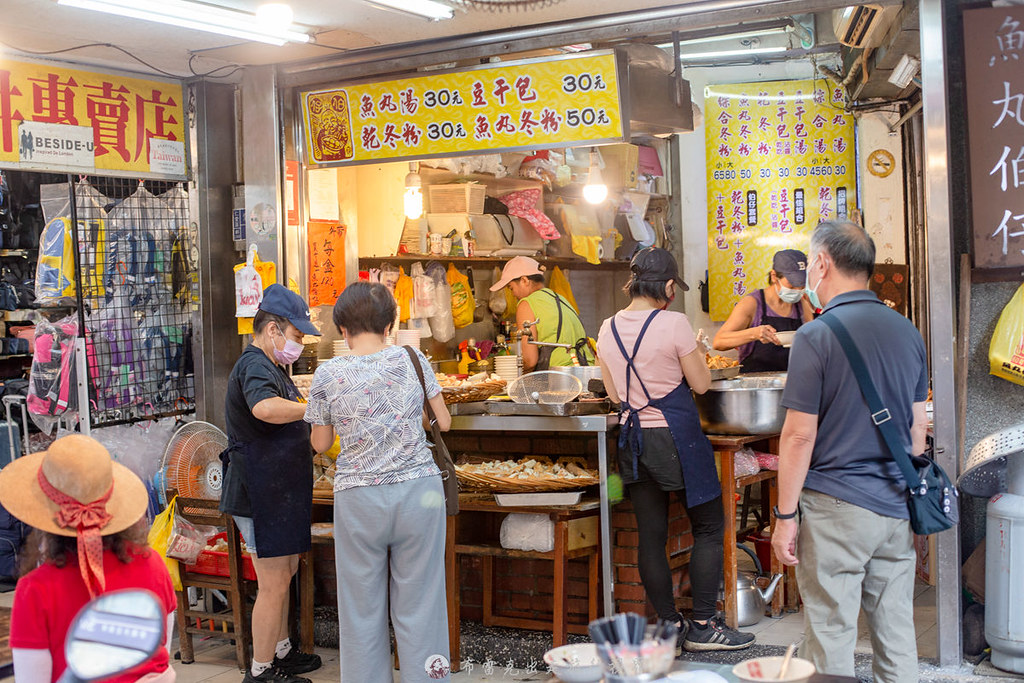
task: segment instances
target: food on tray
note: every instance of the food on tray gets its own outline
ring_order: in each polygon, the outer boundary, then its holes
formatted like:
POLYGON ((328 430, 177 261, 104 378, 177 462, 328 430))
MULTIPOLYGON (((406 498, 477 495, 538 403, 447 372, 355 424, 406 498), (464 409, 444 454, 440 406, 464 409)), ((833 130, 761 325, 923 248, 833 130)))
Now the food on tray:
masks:
POLYGON ((598 477, 597 471, 589 471, 572 462, 564 464, 555 463, 551 464, 528 457, 524 457, 517 461, 507 460, 497 460, 481 463, 456 465, 456 471, 514 479, 564 480, 585 479, 593 479, 598 477))
MULTIPOLYGON (((211 552, 228 553, 228 544, 226 539, 222 536, 219 536, 214 543, 205 545, 204 551, 211 552)), ((242 553, 251 554, 243 539, 240 539, 242 553)))
POLYGON ((501 381, 501 377, 496 374, 488 374, 484 372, 480 372, 465 379, 460 379, 461 376, 454 375, 450 375, 443 373, 435 373, 435 377, 442 388, 460 388, 471 387, 486 381, 501 381))
POLYGON ((725 369, 739 366, 739 361, 725 356, 706 353, 705 356, 706 363, 709 369, 725 369))
POLYGON ((316 522, 311 525, 311 535, 321 537, 329 537, 333 538, 333 522, 316 522))

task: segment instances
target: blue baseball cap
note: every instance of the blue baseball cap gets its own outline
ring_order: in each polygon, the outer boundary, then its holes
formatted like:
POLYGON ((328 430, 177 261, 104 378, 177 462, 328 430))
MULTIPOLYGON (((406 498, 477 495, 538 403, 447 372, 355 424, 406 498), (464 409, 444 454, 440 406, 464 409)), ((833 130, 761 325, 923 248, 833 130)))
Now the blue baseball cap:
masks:
POLYGON ((773 269, 779 277, 785 277, 795 288, 804 288, 806 284, 807 257, 803 252, 793 249, 787 249, 775 253, 773 260, 773 269))
POLYGON ((272 284, 264 290, 262 302, 258 305, 260 310, 285 318, 300 331, 304 334, 320 336, 321 334, 310 321, 310 310, 300 296, 280 284, 272 284))

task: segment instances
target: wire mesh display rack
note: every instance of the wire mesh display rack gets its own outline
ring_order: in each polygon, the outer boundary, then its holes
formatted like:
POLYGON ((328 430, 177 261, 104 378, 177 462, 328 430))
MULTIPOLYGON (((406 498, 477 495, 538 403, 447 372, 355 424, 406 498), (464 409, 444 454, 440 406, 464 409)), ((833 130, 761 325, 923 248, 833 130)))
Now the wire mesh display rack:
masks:
POLYGON ((198 304, 196 239, 188 218, 188 196, 178 183, 102 177, 82 177, 74 186, 79 249, 75 281, 84 313, 89 374, 90 419, 93 426, 103 426, 195 412, 195 385, 192 354, 193 316, 198 304))

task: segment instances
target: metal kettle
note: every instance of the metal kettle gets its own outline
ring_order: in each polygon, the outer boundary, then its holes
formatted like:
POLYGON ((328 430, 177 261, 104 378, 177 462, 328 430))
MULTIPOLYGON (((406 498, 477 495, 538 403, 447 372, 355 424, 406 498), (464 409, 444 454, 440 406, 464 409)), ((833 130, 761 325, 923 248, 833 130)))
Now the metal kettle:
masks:
POLYGON ((751 556, 757 570, 756 574, 744 572, 738 574, 737 583, 737 608, 738 626, 742 627, 756 625, 764 615, 767 605, 771 600, 783 574, 776 574, 772 576, 769 586, 763 590, 757 585, 756 581, 762 574, 762 569, 759 559, 753 551, 742 544, 736 546, 751 556))

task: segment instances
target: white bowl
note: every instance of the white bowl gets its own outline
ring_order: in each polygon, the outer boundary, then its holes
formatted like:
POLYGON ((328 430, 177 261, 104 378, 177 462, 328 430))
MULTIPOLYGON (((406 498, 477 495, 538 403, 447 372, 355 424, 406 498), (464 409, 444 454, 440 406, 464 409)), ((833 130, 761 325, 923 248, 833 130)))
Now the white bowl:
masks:
POLYGON ((784 348, 788 348, 792 345, 794 337, 796 333, 795 331, 782 331, 776 333, 776 336, 784 348))
POLYGON ((566 645, 550 650, 544 655, 544 661, 552 672, 564 683, 597 683, 602 680, 604 673, 603 667, 598 656, 596 645, 592 643, 582 643, 566 645), (568 662, 578 662, 579 666, 573 666, 568 662))
POLYGON ((746 660, 734 666, 732 673, 741 681, 756 683, 770 680, 785 683, 800 683, 807 680, 815 673, 816 669, 810 661, 796 657, 792 658, 785 678, 778 678, 779 670, 784 659, 781 655, 772 657, 764 657, 746 660))

